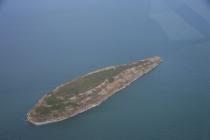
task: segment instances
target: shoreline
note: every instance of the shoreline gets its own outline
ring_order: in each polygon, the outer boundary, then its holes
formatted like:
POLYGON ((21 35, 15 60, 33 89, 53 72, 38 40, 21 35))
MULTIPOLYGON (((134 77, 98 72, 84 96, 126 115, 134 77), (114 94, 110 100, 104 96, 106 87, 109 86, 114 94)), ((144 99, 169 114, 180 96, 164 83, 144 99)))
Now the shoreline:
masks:
MULTIPOLYGON (((149 72, 151 71, 161 63, 161 59, 159 57, 160 61, 156 63, 154 61, 153 63, 150 67, 145 70, 143 68, 143 72, 141 73, 136 73, 131 80, 126 83, 120 87, 116 89, 113 89, 113 91, 108 91, 111 93, 107 93, 107 95, 103 97, 99 100, 94 103, 89 104, 86 106, 82 106, 81 109, 77 110, 71 114, 69 116, 68 114, 65 116, 57 118, 54 119, 41 122, 37 122, 32 120, 30 116, 30 110, 27 114, 26 121, 33 125, 38 126, 44 125, 47 124, 59 122, 63 121, 67 119, 69 119, 77 115, 87 111, 98 106, 108 99, 109 98, 115 94, 123 89, 124 89, 130 85, 135 81, 141 77, 145 75, 149 72)), ((61 85, 56 87, 53 91, 57 90, 61 87, 71 82, 72 81, 62 84, 61 85)), ((46 96, 45 94, 38 102, 38 103, 42 101, 46 96)), ((100 70, 112 68, 115 66, 111 66, 106 68, 100 69, 99 70, 100 70)), ((95 71, 87 74, 83 76, 85 76, 90 74, 91 73, 97 72, 98 70, 95 71)), ((113 83, 109 83, 110 85, 113 83)), ((119 75, 122 74, 121 72, 119 75)), ((95 88, 94 86, 93 90, 95 88)), ((32 107, 31 111, 33 109, 32 107)), ((90 90, 92 90, 91 88, 90 90)))

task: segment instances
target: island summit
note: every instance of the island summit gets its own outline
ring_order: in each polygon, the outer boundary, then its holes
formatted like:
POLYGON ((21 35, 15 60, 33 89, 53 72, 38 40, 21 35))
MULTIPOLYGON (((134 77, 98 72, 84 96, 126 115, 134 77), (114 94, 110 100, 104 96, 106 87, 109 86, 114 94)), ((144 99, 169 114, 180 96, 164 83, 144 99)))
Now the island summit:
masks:
POLYGON ((59 122, 77 115, 78 114, 86 111, 100 104, 114 94, 120 90, 126 87, 134 81, 145 74, 152 70, 161 63, 161 58, 157 56, 147 58, 143 60, 137 61, 129 64, 125 64, 107 67, 87 74, 76 79, 61 85, 56 88, 49 93, 43 96, 38 102, 27 114, 27 121, 35 125, 42 125, 50 123, 59 122))

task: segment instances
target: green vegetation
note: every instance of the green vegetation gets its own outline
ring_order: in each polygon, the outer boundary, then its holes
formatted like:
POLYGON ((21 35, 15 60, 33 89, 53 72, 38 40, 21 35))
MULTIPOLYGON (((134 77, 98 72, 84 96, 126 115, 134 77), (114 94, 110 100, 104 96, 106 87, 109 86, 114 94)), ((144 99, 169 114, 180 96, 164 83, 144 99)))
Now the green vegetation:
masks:
POLYGON ((129 84, 136 78, 147 72, 151 70, 161 62, 160 57, 154 57, 147 59, 129 64, 114 66, 116 67, 111 67, 99 70, 80 77, 72 81, 60 86, 43 97, 36 105, 27 115, 27 119, 31 122, 35 124, 39 125, 47 123, 60 121, 62 119, 71 117, 76 115, 93 107, 98 105, 112 95, 117 91, 129 84), (131 68, 135 68, 135 70, 132 70, 127 73, 122 73, 131 68), (109 83, 101 84, 106 81, 109 83), (114 77, 118 76, 116 81, 114 77), (90 89, 94 89, 92 90, 89 92, 90 89))
POLYGON ((50 108, 41 106, 39 107, 37 107, 35 111, 38 113, 40 114, 38 115, 46 115, 50 113, 50 108))
POLYGON ((64 95, 75 94, 83 92, 88 90, 98 85, 107 79, 111 81, 113 81, 113 76, 115 76, 121 72, 127 69, 128 68, 132 67, 134 65, 121 65, 114 68, 105 70, 94 73, 83 77, 81 77, 60 88, 55 94, 60 95, 64 95))
POLYGON ((45 103, 45 105, 36 108, 36 112, 41 115, 49 115, 52 111, 56 110, 57 111, 64 111, 66 106, 77 106, 77 104, 75 102, 71 101, 67 101, 64 99, 72 96, 78 93, 84 92, 90 89, 95 87, 105 81, 106 79, 110 81, 108 82, 113 82, 114 79, 112 78, 121 72, 129 68, 136 66, 136 64, 131 64, 129 65, 120 65, 110 69, 104 70, 84 76, 72 81, 69 83, 60 88, 55 92, 53 94, 51 93, 44 99, 45 103))

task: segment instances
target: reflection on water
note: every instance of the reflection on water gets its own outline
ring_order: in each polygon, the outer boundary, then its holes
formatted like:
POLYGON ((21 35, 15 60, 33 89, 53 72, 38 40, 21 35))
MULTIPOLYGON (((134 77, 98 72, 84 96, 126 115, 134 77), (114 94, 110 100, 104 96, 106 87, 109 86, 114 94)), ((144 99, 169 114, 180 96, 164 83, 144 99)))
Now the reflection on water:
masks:
POLYGON ((205 6, 206 5, 202 5, 195 7, 195 5, 186 1, 181 1, 161 0, 157 1, 153 0, 151 0, 150 17, 156 21, 159 24, 170 39, 178 41, 185 40, 197 40, 209 38, 210 34, 210 30, 205 30, 210 26, 210 22, 208 16, 210 15, 206 15, 206 11, 204 10, 205 6), (203 8, 203 11, 199 10, 203 8))
POLYGON ((196 13, 194 9, 190 8, 190 6, 189 6, 185 3, 181 1, 175 1, 177 2, 170 0, 165 2, 169 3, 168 4, 170 8, 171 9, 172 9, 181 17, 183 18, 186 23, 198 31, 203 35, 206 37, 209 37, 210 35, 210 30, 205 30, 210 26, 207 20, 203 18, 200 14, 196 13))

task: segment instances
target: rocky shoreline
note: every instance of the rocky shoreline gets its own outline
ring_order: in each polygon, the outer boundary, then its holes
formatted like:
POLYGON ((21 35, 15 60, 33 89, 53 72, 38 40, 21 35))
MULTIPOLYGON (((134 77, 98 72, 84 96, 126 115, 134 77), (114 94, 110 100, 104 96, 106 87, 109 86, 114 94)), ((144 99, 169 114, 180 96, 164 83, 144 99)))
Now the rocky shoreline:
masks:
MULTIPOLYGON (((37 121, 35 117, 33 115, 34 111, 33 109, 29 112, 27 114, 27 121, 33 124, 34 125, 38 126, 51 123, 59 122, 75 116, 99 105, 110 97, 114 94, 121 90, 125 88, 129 85, 136 80, 149 72, 159 65, 162 61, 160 57, 155 56, 150 58, 144 59, 145 64, 144 62, 140 65, 135 66, 137 67, 130 68, 118 74, 117 76, 113 77, 114 81, 110 83, 108 80, 106 80, 98 86, 91 89, 82 93, 75 95, 75 98, 80 97, 87 97, 79 103, 82 105, 78 108, 72 111, 67 109, 64 115, 62 115, 58 117, 53 117, 47 120, 43 121, 37 121), (96 94, 95 91, 97 91, 97 94, 96 99, 89 95, 96 94)), ((37 105, 38 107, 46 97, 48 95, 46 95, 38 101, 37 105)), ((59 90, 60 87, 61 89, 63 85, 59 86, 54 90, 59 90)), ((109 67, 113 69, 113 66, 109 67)), ((100 69, 101 72, 104 69, 100 69)), ((90 72, 92 73, 87 73, 90 74, 95 72, 90 72)), ((105 69, 109 68, 108 66, 107 68, 103 68, 105 69)), ((96 72, 99 70, 95 71, 96 72)))

